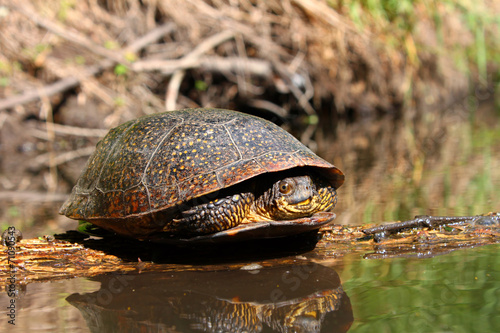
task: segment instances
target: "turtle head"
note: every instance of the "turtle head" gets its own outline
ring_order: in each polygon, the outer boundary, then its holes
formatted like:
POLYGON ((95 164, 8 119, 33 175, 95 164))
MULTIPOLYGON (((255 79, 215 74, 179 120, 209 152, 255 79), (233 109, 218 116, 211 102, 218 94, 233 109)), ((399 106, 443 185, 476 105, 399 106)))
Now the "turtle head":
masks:
POLYGON ((264 198, 261 202, 271 219, 276 220, 288 220, 310 216, 317 212, 330 210, 336 205, 336 192, 334 188, 330 186, 324 185, 313 177, 306 175, 289 177, 276 181, 263 197, 264 198))

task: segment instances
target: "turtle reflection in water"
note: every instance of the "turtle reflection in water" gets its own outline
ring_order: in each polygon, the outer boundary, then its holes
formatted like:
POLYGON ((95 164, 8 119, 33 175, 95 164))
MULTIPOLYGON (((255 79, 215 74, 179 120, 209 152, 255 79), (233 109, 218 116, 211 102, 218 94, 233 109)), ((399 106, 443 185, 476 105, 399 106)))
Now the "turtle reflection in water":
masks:
POLYGON ((81 311, 91 331, 116 331, 125 332, 148 331, 167 331, 174 326, 177 332, 190 332, 194 331, 209 332, 346 332, 354 320, 349 299, 342 288, 338 274, 333 269, 313 263, 261 268, 258 272, 241 270, 202 272, 190 272, 146 273, 135 275, 104 275, 93 279, 101 282, 101 290, 87 294, 73 294, 66 299, 81 311))
POLYGON ((187 109, 145 116, 123 124, 111 130, 97 146, 72 192, 60 212, 70 218, 88 221, 96 225, 123 235, 163 242, 174 240, 223 241, 262 237, 278 237, 315 230, 334 219, 335 214, 330 212, 337 202, 336 190, 344 183, 344 175, 338 168, 318 157, 286 131, 266 120, 234 111, 215 109, 187 109))

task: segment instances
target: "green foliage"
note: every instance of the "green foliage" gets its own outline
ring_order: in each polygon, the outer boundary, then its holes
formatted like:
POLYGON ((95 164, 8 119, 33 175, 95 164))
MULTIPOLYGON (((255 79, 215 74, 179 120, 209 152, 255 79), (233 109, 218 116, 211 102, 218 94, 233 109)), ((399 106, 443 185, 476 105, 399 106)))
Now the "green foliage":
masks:
POLYGON ((16 218, 20 217, 20 212, 18 207, 14 205, 9 207, 8 206, 7 213, 7 217, 10 218, 16 218))
POLYGON ((195 83, 195 89, 199 91, 205 91, 209 88, 208 87, 207 83, 201 80, 196 80, 195 83))
POLYGON ((115 50, 119 48, 119 44, 115 41, 109 40, 105 42, 104 45, 105 48, 111 50, 115 50))
POLYGON ((337 2, 329 1, 330 6, 346 14, 360 29, 367 30, 381 37, 384 47, 391 47, 395 50, 405 50, 410 58, 413 50, 409 50, 407 44, 410 37, 415 41, 416 53, 429 52, 439 55, 451 55, 458 68, 466 73, 477 72, 480 80, 486 83, 488 64, 493 63, 500 66, 500 17, 483 1, 472 2, 468 0, 446 0, 439 2, 428 0, 348 0, 337 2), (417 37, 421 33, 417 30, 419 22, 430 22, 433 26, 439 45, 431 47, 417 37), (450 18, 459 20, 454 23, 457 30, 454 38, 447 38, 450 31, 443 32, 446 23, 450 18), (461 36, 471 36, 472 42, 461 36))
POLYGON ((91 223, 86 221, 80 220, 78 223, 77 231, 84 234, 91 235, 102 235, 102 233, 103 229, 100 228, 91 223))
MULTIPOLYGON (((415 13, 415 6, 423 1, 417 1, 403 0, 399 1, 395 0, 348 0, 341 3, 346 7, 344 11, 360 28, 376 30, 389 33, 387 37, 390 38, 395 34, 399 36, 405 35, 408 32, 412 32, 418 19, 415 13)), ((338 5, 330 4, 334 9, 340 9, 338 5)))
POLYGON ((126 52, 125 55, 125 59, 130 62, 133 62, 137 60, 137 54, 136 54, 132 52, 126 52))
POLYGON ((85 57, 81 55, 76 55, 78 56, 75 56, 74 60, 76 64, 80 65, 84 65, 86 62, 86 61, 85 57))
POLYGON ((20 62, 18 61, 14 61, 12 64, 12 70, 17 71, 22 71, 22 66, 20 62))
POLYGON ((309 115, 307 118, 307 124, 310 125, 317 125, 319 121, 319 117, 316 115, 309 115))
POLYGON ((60 5, 59 10, 57 14, 59 20, 64 22, 67 18, 68 16, 68 12, 76 6, 76 1, 74 0, 62 0, 61 2, 60 0, 60 5))
POLYGON ((114 103, 116 107, 120 107, 125 105, 126 103, 125 99, 121 97, 117 97, 114 99, 114 103))
POLYGON ((125 76, 128 72, 129 70, 127 66, 122 64, 119 64, 115 66, 114 71, 115 75, 120 76, 125 76))
POLYGON ((487 80, 487 66, 488 62, 493 62, 500 65, 500 59, 497 54, 500 50, 500 43, 498 33, 500 26, 500 21, 499 17, 489 10, 487 6, 482 2, 471 2, 463 0, 457 1, 448 0, 443 2, 447 9, 451 12, 458 14, 462 19, 471 34, 474 38, 473 44, 466 48, 465 51, 470 62, 475 64, 479 74, 479 78, 483 80, 487 80))
POLYGON ((51 51, 52 47, 50 44, 44 43, 40 43, 33 46, 35 47, 27 48, 23 49, 22 51, 24 55, 30 58, 34 61, 43 53, 51 51))
POLYGON ((360 0, 361 6, 365 8, 377 21, 386 21, 395 25, 403 31, 412 31, 415 24, 415 15, 413 15, 414 9, 414 1, 402 0, 403 1, 391 0, 360 0))
POLYGON ((6 61, 1 61, 0 59, 0 73, 5 74, 10 74, 12 71, 12 67, 10 63, 6 61))
POLYGON ((9 205, 5 207, 5 210, 0 210, 0 232, 3 232, 6 228, 10 226, 14 226, 18 229, 22 231, 24 229, 30 228, 35 222, 33 218, 27 218, 24 213, 22 207, 15 205, 9 205))

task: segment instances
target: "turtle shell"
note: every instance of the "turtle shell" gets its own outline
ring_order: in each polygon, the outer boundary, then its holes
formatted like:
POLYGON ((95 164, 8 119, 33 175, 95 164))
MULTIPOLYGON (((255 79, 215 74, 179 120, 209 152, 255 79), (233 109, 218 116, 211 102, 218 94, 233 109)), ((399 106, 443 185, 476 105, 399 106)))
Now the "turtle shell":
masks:
POLYGON ((89 159, 69 198, 59 212, 71 218, 90 221, 108 219, 119 220, 142 216, 170 208, 190 200, 234 185, 264 173, 280 171, 298 167, 313 167, 336 188, 342 185, 345 177, 340 170, 316 155, 286 131, 269 121, 253 116, 230 110, 201 108, 172 111, 144 116, 125 123, 111 130, 97 145, 96 150, 89 159))

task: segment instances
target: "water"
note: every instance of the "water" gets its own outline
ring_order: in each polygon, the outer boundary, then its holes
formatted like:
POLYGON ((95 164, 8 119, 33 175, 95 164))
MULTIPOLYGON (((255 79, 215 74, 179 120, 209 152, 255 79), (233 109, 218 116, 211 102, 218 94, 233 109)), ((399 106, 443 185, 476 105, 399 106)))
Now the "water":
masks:
POLYGON ((65 301, 66 297, 75 292, 83 292, 95 290, 99 284, 82 278, 73 279, 54 282, 28 284, 25 290, 20 291, 22 294, 20 298, 15 299, 15 326, 7 322, 12 319, 7 316, 5 308, 10 305, 11 300, 5 292, 0 295, 1 314, 0 325, 0 332, 90 332, 84 319, 78 310, 65 301))
POLYGON ((489 245, 483 247, 460 250, 449 254, 426 259, 397 259, 367 260, 351 258, 344 270, 340 274, 344 288, 353 305, 354 321, 351 332, 496 332, 500 331, 500 255, 500 245, 489 245))

